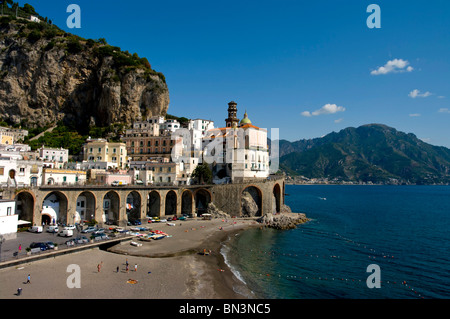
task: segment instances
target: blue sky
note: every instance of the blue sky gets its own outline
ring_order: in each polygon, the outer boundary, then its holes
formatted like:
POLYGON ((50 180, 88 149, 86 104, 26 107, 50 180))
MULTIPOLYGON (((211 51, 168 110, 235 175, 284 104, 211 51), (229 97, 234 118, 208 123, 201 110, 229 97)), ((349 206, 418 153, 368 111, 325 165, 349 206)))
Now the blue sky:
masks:
POLYGON ((108 43, 148 58, 153 68, 165 74, 170 92, 170 114, 192 118, 214 119, 216 126, 223 126, 227 113, 227 103, 232 100, 237 101, 240 118, 246 109, 253 124, 266 128, 280 128, 280 138, 292 141, 301 139, 318 137, 347 127, 373 123, 382 123, 417 136, 432 144, 450 147, 450 21, 446 13, 450 12, 450 0, 416 1, 349 0, 345 1, 234 1, 96 1, 78 0, 62 1, 28 0, 42 16, 47 16, 61 28, 86 38, 105 38, 108 43), (66 24, 68 4, 79 4, 81 11, 81 29, 69 29, 66 24), (378 4, 381 10, 381 29, 367 28, 367 6, 372 3, 378 4))

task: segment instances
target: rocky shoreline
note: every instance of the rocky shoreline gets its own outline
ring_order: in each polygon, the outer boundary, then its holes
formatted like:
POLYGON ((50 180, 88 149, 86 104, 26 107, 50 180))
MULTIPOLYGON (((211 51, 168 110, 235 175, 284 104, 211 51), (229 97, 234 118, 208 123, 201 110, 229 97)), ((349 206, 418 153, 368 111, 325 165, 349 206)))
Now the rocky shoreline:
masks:
POLYGON ((276 214, 268 213, 265 214, 261 217, 257 219, 257 223, 258 222, 268 227, 281 230, 289 229, 293 229, 298 225, 310 221, 310 219, 306 217, 306 215, 302 213, 292 213, 290 209, 287 205, 283 205, 280 213, 276 214))

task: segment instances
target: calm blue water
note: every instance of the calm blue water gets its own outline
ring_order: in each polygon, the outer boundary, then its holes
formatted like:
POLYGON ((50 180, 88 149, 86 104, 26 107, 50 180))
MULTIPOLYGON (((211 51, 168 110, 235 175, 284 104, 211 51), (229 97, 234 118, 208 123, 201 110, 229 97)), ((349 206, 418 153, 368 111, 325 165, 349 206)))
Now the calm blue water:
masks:
POLYGON ((450 298, 450 186, 298 186, 286 185, 286 204, 290 206, 293 212, 305 212, 312 221, 293 230, 284 231, 252 229, 242 233, 229 243, 227 259, 258 298, 365 298, 392 298, 399 299, 422 298, 450 298), (369 275, 367 268, 371 263, 380 266, 381 288, 368 288, 366 282, 369 275))

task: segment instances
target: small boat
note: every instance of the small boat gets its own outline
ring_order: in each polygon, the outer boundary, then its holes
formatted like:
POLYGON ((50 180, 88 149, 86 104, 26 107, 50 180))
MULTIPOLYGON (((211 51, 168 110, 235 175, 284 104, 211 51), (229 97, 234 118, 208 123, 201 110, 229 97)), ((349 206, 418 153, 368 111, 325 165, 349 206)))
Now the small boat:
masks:
POLYGON ((132 241, 130 244, 133 246, 139 247, 142 246, 142 243, 140 243, 132 241))
POLYGON ((151 238, 154 240, 159 240, 164 238, 167 236, 160 234, 154 234, 156 235, 152 235, 151 238))
POLYGON ((174 226, 177 224, 173 223, 167 223, 168 226, 174 226))

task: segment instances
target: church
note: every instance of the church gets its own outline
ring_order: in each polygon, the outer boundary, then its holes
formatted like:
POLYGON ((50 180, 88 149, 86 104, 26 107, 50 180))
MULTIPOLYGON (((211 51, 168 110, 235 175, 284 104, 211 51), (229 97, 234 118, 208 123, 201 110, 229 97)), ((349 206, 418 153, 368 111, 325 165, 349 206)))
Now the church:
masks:
POLYGON ((254 179, 263 179, 269 177, 269 150, 267 140, 267 130, 253 125, 246 111, 241 121, 237 116, 238 111, 236 102, 232 101, 228 104, 228 118, 225 119, 225 127, 212 129, 207 131, 203 140, 203 146, 204 153, 203 160, 209 164, 212 170, 216 183, 221 181, 234 183, 248 181, 254 179))

